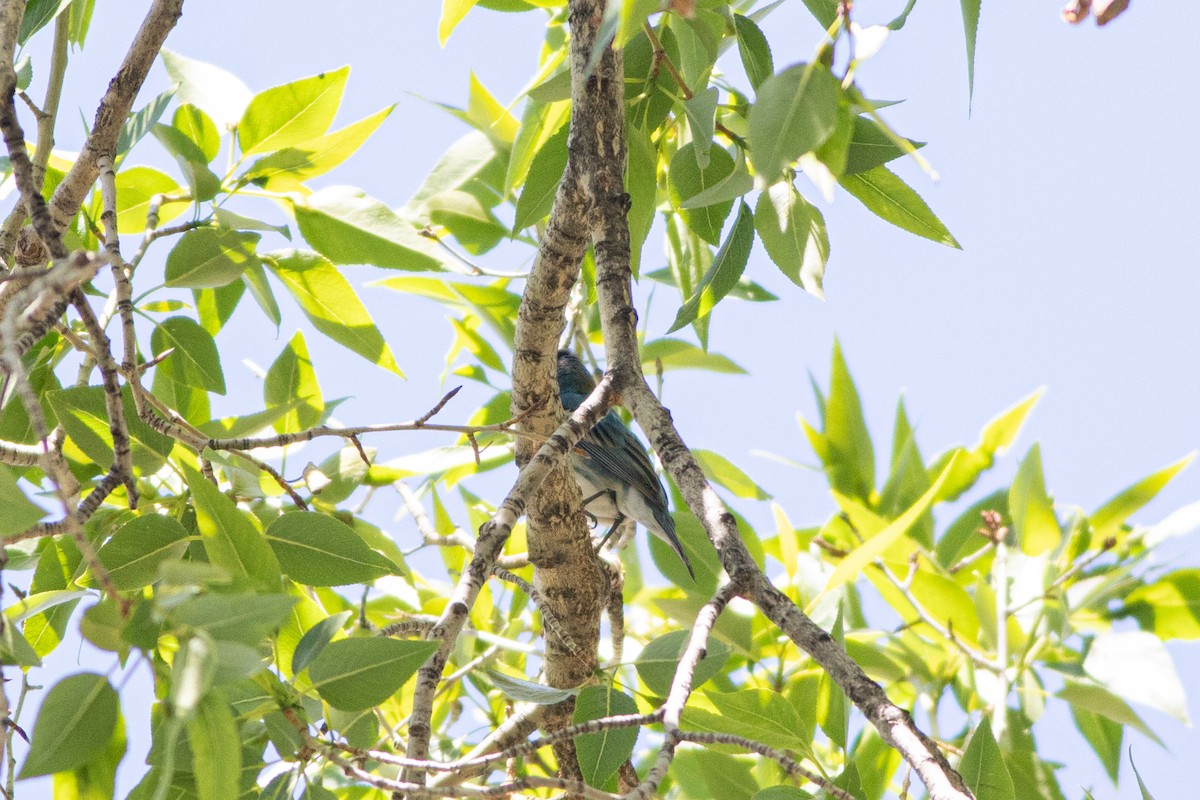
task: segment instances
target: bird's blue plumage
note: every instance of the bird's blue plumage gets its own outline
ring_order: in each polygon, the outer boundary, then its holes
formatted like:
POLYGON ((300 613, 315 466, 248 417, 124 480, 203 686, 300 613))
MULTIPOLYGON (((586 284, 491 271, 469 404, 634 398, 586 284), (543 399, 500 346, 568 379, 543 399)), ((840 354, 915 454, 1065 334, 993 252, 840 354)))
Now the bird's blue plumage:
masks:
MULTIPOLYGON (((581 441, 572 457, 573 471, 588 504, 588 511, 597 521, 618 524, 624 519, 635 520, 668 544, 681 559, 694 579, 694 573, 675 531, 674 523, 669 511, 667 495, 640 441, 613 411, 609 411, 581 441)), ((574 411, 595 387, 595 381, 578 358, 568 350, 559 350, 557 372, 562 406, 568 411, 574 411)))

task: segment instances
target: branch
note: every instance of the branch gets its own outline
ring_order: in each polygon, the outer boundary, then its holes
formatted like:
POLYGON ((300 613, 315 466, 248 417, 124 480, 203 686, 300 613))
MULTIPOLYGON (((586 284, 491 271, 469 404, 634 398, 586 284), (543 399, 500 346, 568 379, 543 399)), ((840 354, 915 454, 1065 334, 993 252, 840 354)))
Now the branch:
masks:
POLYGON ((98 159, 102 156, 114 156, 117 139, 132 108, 133 103, 164 43, 182 13, 183 0, 154 0, 123 61, 100 103, 89 135, 71 169, 56 189, 49 203, 49 208, 58 230, 64 229, 76 214, 99 173, 98 159))
MULTIPOLYGON (((433 700, 450 654, 481 588, 490 575, 499 554, 511 533, 512 527, 525 511, 529 498, 535 496, 543 482, 566 458, 583 436, 608 410, 612 397, 611 381, 602 381, 593 392, 548 439, 521 470, 516 482, 491 519, 481 527, 472 558, 452 592, 442 613, 427 639, 440 641, 440 646, 418 672, 409 724, 408 758, 417 762, 428 761, 433 700)), ((410 785, 422 784, 425 778, 425 768, 405 767, 404 779, 410 785)))

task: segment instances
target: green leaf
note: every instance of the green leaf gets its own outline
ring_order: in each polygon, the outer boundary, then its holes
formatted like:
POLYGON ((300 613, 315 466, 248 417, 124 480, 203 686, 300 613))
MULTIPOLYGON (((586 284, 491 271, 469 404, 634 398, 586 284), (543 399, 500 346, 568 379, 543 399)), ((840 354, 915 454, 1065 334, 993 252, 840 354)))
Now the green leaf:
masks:
POLYGON ((648 374, 653 374, 660 363, 664 371, 676 369, 698 369, 713 372, 729 374, 745 374, 745 370, 725 356, 705 351, 686 341, 670 338, 661 338, 643 344, 641 351, 643 371, 648 374))
POLYGON ((331 125, 340 105, 350 68, 346 66, 331 72, 325 72, 264 90, 253 97, 246 107, 237 128, 239 143, 244 157, 260 153, 280 150, 324 135, 331 125))
POLYGON ((13 471, 7 465, 0 465, 0 508, 4 508, 4 513, 0 515, 0 538, 20 533, 30 528, 47 515, 46 511, 30 501, 19 487, 13 471))
POLYGON ((228 800, 239 796, 238 778, 242 768, 240 742, 236 722, 228 704, 218 694, 208 693, 196 708, 196 713, 187 724, 188 740, 192 748, 194 775, 199 800, 228 800))
POLYGON ((488 670, 487 674, 497 688, 508 698, 517 701, 530 702, 542 705, 553 705, 578 694, 581 689, 559 689, 542 684, 506 675, 494 670, 488 670))
POLYGON ((252 646, 258 645, 262 640, 280 626, 299 599, 293 596, 282 594, 202 594, 183 601, 171 610, 170 619, 173 623, 204 631, 215 640, 236 642, 252 646))
POLYGON ((756 205, 754 221, 756 231, 772 261, 788 279, 814 296, 823 299, 823 278, 829 253, 829 241, 824 219, 819 209, 804 199, 790 182, 780 182, 759 195, 756 205))
POLYGON ((946 467, 928 491, 906 511, 880 532, 857 547, 838 564, 822 592, 822 597, 845 583, 854 579, 912 527, 934 501, 943 484, 953 468, 957 455, 946 467))
POLYGON ((56 773, 53 778, 54 794, 56 798, 72 798, 72 800, 105 800, 114 796, 116 772, 126 752, 127 746, 124 721, 118 710, 117 722, 112 735, 100 754, 73 770, 56 773))
POLYGON ((671 332, 708 315, 715 306, 739 281, 747 263, 754 239, 752 214, 748 206, 742 201, 737 216, 729 235, 715 256, 711 266, 705 273, 697 287, 680 308, 674 322, 667 332, 671 332))
POLYGON ((397 691, 437 649, 439 643, 371 637, 347 639, 331 642, 313 661, 308 668, 309 678, 321 697, 333 707, 345 711, 359 711, 382 703, 397 691))
POLYGON ((155 137, 160 143, 176 160, 187 181, 194 200, 199 201, 211 200, 221 189, 221 180, 208 168, 205 155, 198 145, 180 130, 164 125, 155 125, 152 131, 155 137))
POLYGON ((627 161, 625 177, 625 189, 630 199, 630 207, 627 215, 630 239, 630 269, 635 280, 640 275, 642 250, 655 220, 658 182, 658 150, 648 131, 629 124, 626 131, 627 145, 627 161))
POLYGON ((272 423, 274 428, 279 433, 295 433, 318 425, 324 414, 325 408, 322 394, 302 331, 298 330, 268 370, 264 383, 264 401, 269 409, 289 406, 288 410, 272 423))
POLYGON ((875 484, 875 455, 858 394, 841 350, 840 343, 835 340, 832 358, 829 395, 825 405, 824 437, 828 451, 822 458, 832 489, 869 503, 875 484))
POLYGON ((153 513, 148 513, 134 518, 117 530, 98 552, 99 559, 106 569, 113 585, 120 591, 133 591, 154 583, 158 579, 160 563, 180 558, 188 547, 187 532, 180 523, 172 517, 153 513))
POLYGON ((291 666, 292 673, 297 674, 304 670, 312 661, 332 640, 335 635, 340 631, 347 620, 354 614, 348 610, 327 617, 311 627, 303 635, 293 651, 291 666))
POLYGON ((961 452, 964 457, 960 458, 955 473, 948 480, 939 501, 954 500, 974 485, 983 471, 991 468, 997 455, 1011 447, 1029 414, 1044 392, 1044 387, 1034 392, 987 423, 981 432, 979 443, 970 452, 960 447, 944 453, 935 460, 929 469, 931 475, 939 474, 955 452, 961 452))
POLYGON ((1122 725, 1127 725, 1161 746, 1165 746, 1149 727, 1124 700, 1101 686, 1067 679, 1063 688, 1057 693, 1057 697, 1065 700, 1073 706, 1100 714, 1109 719, 1122 725))
POLYGON ((278 331, 282 320, 280 310, 261 262, 256 262, 248 265, 242 276, 242 280, 245 285, 266 317, 273 323, 278 331))
POLYGON ((61 679, 46 695, 38 712, 29 753, 18 777, 22 779, 69 770, 90 761, 107 747, 116 727, 119 713, 118 695, 104 676, 91 673, 81 673, 61 679))
MULTIPOLYGON (((122 234, 140 234, 147 228, 147 215, 152 198, 159 195, 183 196, 183 191, 173 178, 158 170, 148 167, 136 166, 120 171, 116 176, 118 232, 122 234)), ((187 209, 188 201, 176 201, 160 204, 157 220, 159 225, 167 223, 182 214, 187 209)))
POLYGON ((804 727, 793 705, 780 693, 767 689, 750 688, 728 692, 706 691, 703 700, 712 705, 710 710, 698 704, 690 704, 683 712, 683 723, 687 728, 734 734, 781 749, 790 750, 805 750, 809 743, 797 733, 804 727))
POLYGON ((513 228, 514 233, 535 224, 547 216, 551 210, 556 192, 567 164, 567 139, 570 125, 564 123, 559 130, 544 143, 533 158, 526 176, 523 189, 517 200, 513 228))
POLYGON ((1160 470, 1128 487, 1106 502, 1089 517, 1094 537, 1100 541, 1116 534, 1129 516, 1148 503, 1183 469, 1195 459, 1197 453, 1193 452, 1182 459, 1160 470))
POLYGON ((329 187, 302 199, 292 199, 292 209, 301 233, 308 243, 335 264, 368 264, 385 268, 415 271, 442 270, 442 258, 433 243, 421 237, 412 225, 398 216, 382 202, 352 187, 329 187))
POLYGON ((1124 730, 1122 725, 1094 712, 1072 705, 1071 711, 1076 727, 1088 742, 1101 762, 1115 787, 1118 782, 1122 743, 1124 730))
POLYGON ((735 14, 734 19, 739 55, 752 87, 756 90, 774 74, 774 65, 769 43, 759 27, 750 19, 740 14, 735 14))
POLYGON ((357 583, 366 583, 388 574, 397 574, 398 570, 387 558, 374 551, 350 528, 335 518, 323 514, 307 512, 291 512, 278 517, 267 529, 266 535, 285 573, 297 582, 313 586, 339 586, 357 583))
MULTIPOLYGON (((660 697, 667 697, 681 657, 686 649, 690 631, 678 630, 660 636, 648 643, 637 657, 635 665, 639 676, 649 689, 660 697)), ((698 688, 722 670, 732 650, 720 641, 710 638, 705 655, 696 666, 691 683, 693 690, 698 688)))
POLYGON ((1143 704, 1172 716, 1185 724, 1190 724, 1185 692, 1168 651, 1161 640, 1155 635, 1140 631, 1104 633, 1096 637, 1083 663, 1084 671, 1099 683, 1126 700, 1143 704))
POLYGON ((151 339, 152 351, 156 356, 171 348, 175 349, 156 369, 168 371, 171 378, 186 385, 197 386, 222 395, 227 391, 217 348, 211 336, 195 321, 187 317, 175 316, 164 320, 155 327, 151 339))
MULTIPOLYGON (((632 754, 638 737, 639 727, 627 727, 580 735, 574 738, 578 762, 583 778, 590 786, 602 788, 606 782, 632 754)), ((585 686, 576 698, 572 724, 578 724, 611 716, 637 714, 639 709, 632 698, 606 684, 585 686)))
POLYGON ((749 114, 749 142, 752 160, 759 175, 765 185, 774 184, 781 176, 785 168, 802 155, 819 147, 836 129, 841 88, 827 68, 817 62, 799 64, 769 78, 758 87, 758 97, 749 114))
POLYGON ((1142 629, 1152 632, 1161 639, 1200 639, 1200 569, 1180 569, 1167 574, 1153 583, 1141 585, 1126 596, 1121 614, 1135 617, 1142 629))
POLYGON ((1014 525, 1014 529, 1023 552, 1032 556, 1039 555, 1057 546, 1061 540, 1062 533, 1053 509, 1053 504, 1045 488, 1039 445, 1034 444, 1020 464, 1010 489, 1008 501, 1009 509, 1014 525))
POLYGON ((290 229, 285 225, 274 225, 258 219, 237 214, 224 208, 214 208, 213 217, 220 228, 231 230, 274 232, 278 233, 290 241, 291 237, 290 229))
POLYGON ((23 45, 27 42, 29 38, 68 8, 72 0, 30 0, 24 11, 17 37, 18 44, 23 45))
POLYGON ((191 491, 196 514, 196 524, 210 562, 226 569, 235 577, 253 578, 266 589, 279 586, 281 575, 279 564, 266 539, 243 512, 215 486, 186 464, 181 466, 187 483, 191 491))
POLYGON ((125 122, 119 135, 115 150, 117 157, 125 154, 151 130, 174 98, 175 89, 173 88, 160 94, 141 109, 131 115, 125 122))
MULTIPOLYGON (((98 386, 70 388, 51 392, 47 395, 50 405, 67 434, 71 446, 64 450, 72 460, 86 460, 93 464, 108 465, 113 461, 113 443, 103 387, 98 386)), ((137 417, 130 392, 126 385, 122 392, 126 424, 131 442, 134 467, 143 474, 151 474, 159 469, 174 446, 174 440, 154 430, 137 417)))
POLYGON ((425 204, 431 223, 445 227, 470 254, 479 254, 492 249, 509 234, 509 230, 476 195, 466 191, 450 190, 431 197, 425 204))
POLYGON ((227 71, 208 63, 188 58, 165 48, 161 52, 163 62, 171 81, 179 84, 176 95, 180 102, 194 105, 204 110, 221 128, 231 128, 235 126, 252 97, 251 92, 242 81, 227 71))
POLYGON ((403 377, 403 373, 396 364, 391 350, 350 284, 328 259, 316 253, 300 250, 273 251, 265 256, 267 265, 286 286, 316 329, 348 349, 362 356, 372 363, 403 377))
MULTIPOLYGON (((818 680, 815 701, 812 705, 816 721, 833 745, 844 752, 847 748, 850 700, 826 671, 822 671, 818 680)), ((844 625, 843 604, 839 601, 836 616, 829 632, 832 639, 844 648, 846 643, 844 625)))
POLYGON ((180 238, 167 256, 166 265, 166 285, 170 287, 203 288, 215 288, 224 286, 238 279, 249 265, 259 263, 255 248, 261 238, 260 234, 214 228, 201 228, 187 232, 180 238))
POLYGON ((195 105, 184 103, 177 108, 172 119, 171 126, 179 131, 195 144, 203 156, 205 163, 209 163, 219 154, 221 142, 219 132, 211 117, 195 105))
POLYGON ((970 737, 959 765, 958 771, 977 800, 1016 800, 1015 789, 991 729, 990 719, 985 715, 970 737))
MULTIPOLYGON (((874 120, 868 117, 860 116, 854 118, 852 138, 850 142, 843 174, 856 174, 868 171, 906 154, 905 150, 901 149, 874 120)), ((907 140, 914 149, 920 149, 926 143, 907 140)))
POLYGON ((833 24, 836 19, 838 11, 838 0, 801 0, 821 26, 822 28, 829 29, 833 24))
POLYGON ((1132 747, 1130 747, 1130 762, 1136 778, 1142 798, 1142 800, 1154 800, 1154 799, 1145 784, 1133 760, 1132 753, 1132 747))
POLYGON ((271 153, 256 161, 240 179, 275 192, 302 191, 305 183, 312 178, 324 174, 343 162, 357 151, 391 113, 396 105, 392 105, 370 116, 331 133, 293 144, 271 153))
POLYGON ((706 477, 728 490, 738 497, 760 500, 770 499, 771 495, 766 492, 740 469, 727 459, 715 452, 704 450, 692 450, 706 477))
POLYGON ((884 166, 878 166, 865 172, 839 177, 839 184, 877 216, 911 233, 960 250, 960 245, 915 191, 884 166))
POLYGON ((694 147, 695 160, 700 170, 707 170, 715 132, 715 118, 719 97, 719 90, 715 87, 710 87, 698 92, 684 103, 684 109, 688 124, 691 141, 688 146, 694 147))
POLYGON ((691 142, 678 150, 672 158, 668 172, 668 188, 672 201, 690 229, 712 244, 719 243, 724 224, 733 206, 732 200, 716 203, 700 208, 681 209, 681 204, 701 193, 719 184, 734 173, 735 167, 733 158, 722 148, 712 149, 708 154, 708 166, 702 169, 699 163, 699 153, 695 142, 691 142))
POLYGON ((969 93, 969 107, 973 96, 974 64, 977 33, 980 13, 981 0, 960 0, 966 45, 969 93))
POLYGON ((441 16, 439 20, 438 29, 439 44, 444 47, 450 35, 467 14, 476 4, 479 0, 443 0, 441 16))

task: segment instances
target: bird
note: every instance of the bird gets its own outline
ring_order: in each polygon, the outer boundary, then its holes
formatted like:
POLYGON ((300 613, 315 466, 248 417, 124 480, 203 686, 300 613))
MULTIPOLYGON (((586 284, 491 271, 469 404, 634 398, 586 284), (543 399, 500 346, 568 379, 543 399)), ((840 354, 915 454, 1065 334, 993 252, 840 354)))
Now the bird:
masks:
MULTIPOLYGON (((675 532, 674 522, 669 512, 667 495, 640 441, 613 411, 609 411, 581 440, 571 456, 573 475, 583 494, 585 510, 598 524, 612 524, 601 541, 600 546, 623 524, 631 520, 641 524, 670 547, 678 556, 694 581, 695 573, 675 532)), ((572 413, 596 387, 595 381, 579 358, 571 350, 563 349, 557 353, 557 377, 562 407, 572 413)))

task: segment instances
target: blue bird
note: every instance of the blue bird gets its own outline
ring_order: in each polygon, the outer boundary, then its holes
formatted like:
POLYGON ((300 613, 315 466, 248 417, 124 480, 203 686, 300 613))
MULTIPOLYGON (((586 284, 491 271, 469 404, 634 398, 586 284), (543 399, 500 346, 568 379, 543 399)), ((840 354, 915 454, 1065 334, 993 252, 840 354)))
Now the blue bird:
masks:
MULTIPOLYGON (((669 513, 667 495, 640 441, 614 412, 610 410, 578 444, 571 459, 574 476, 583 494, 585 509, 599 524, 612 524, 601 545, 626 521, 631 520, 641 524, 670 547, 679 557, 694 580, 695 574, 676 534, 673 520, 669 513)), ((557 374, 561 403, 566 411, 574 412, 595 387, 595 381, 579 358, 573 352, 563 349, 557 354, 557 374)))

